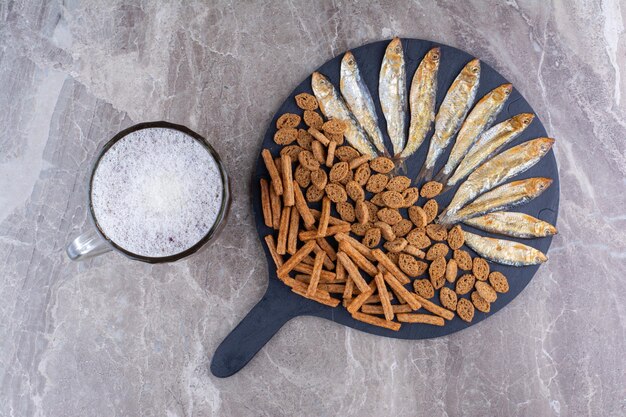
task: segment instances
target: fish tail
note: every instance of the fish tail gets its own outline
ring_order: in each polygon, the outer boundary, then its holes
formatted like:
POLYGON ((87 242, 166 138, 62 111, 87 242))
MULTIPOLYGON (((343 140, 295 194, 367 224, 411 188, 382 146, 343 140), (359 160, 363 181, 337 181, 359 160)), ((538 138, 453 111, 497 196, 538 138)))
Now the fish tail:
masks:
POLYGON ((453 185, 445 184, 440 194, 444 194, 445 193, 453 188, 453 185))
POLYGON ((397 155, 392 158, 391 158, 394 163, 395 166, 392 172, 395 175, 405 174, 409 171, 407 171, 406 162, 406 158, 403 157, 399 155, 397 155))
POLYGON ((447 181, 449 177, 449 175, 444 173, 444 168, 443 168, 434 176, 433 180, 440 183, 445 184, 447 181))
POLYGON ((416 178, 416 183, 418 184, 429 180, 432 176, 433 172, 433 168, 432 167, 428 168, 426 164, 424 164, 416 178))

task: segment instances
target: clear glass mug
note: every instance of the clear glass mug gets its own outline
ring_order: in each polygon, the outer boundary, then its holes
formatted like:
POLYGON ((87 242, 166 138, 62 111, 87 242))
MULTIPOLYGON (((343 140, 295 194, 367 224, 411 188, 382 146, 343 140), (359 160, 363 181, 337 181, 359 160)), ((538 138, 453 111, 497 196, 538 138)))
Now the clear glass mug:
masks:
POLYGON ((72 260, 76 261, 83 260, 112 251, 116 251, 132 259, 149 263, 158 263, 173 262, 188 256, 196 252, 217 236, 224 226, 226 217, 230 204, 229 180, 219 155, 203 137, 184 126, 162 121, 141 123, 130 127, 118 133, 108 142, 102 148, 96 158, 91 171, 88 193, 88 204, 90 211, 89 216, 93 227, 88 231, 75 238, 66 248, 67 255, 72 260), (203 238, 189 248, 177 254, 163 257, 149 257, 136 254, 123 248, 107 237, 99 225, 95 215, 92 203, 92 189, 94 174, 101 159, 114 144, 128 134, 145 128, 166 128, 180 131, 193 138, 203 145, 215 161, 221 177, 222 185, 222 200, 220 209, 213 225, 203 238))

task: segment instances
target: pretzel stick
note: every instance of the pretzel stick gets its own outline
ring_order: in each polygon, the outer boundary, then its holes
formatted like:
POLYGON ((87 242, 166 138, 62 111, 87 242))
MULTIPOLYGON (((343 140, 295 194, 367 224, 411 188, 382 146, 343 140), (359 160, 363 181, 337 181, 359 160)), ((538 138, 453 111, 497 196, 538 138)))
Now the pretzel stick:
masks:
POLYGON ((270 152, 267 148, 262 151, 262 157, 263 159, 269 174, 272 180, 272 185, 277 195, 280 196, 283 194, 283 188, 281 178, 278 172, 277 168, 270 152))

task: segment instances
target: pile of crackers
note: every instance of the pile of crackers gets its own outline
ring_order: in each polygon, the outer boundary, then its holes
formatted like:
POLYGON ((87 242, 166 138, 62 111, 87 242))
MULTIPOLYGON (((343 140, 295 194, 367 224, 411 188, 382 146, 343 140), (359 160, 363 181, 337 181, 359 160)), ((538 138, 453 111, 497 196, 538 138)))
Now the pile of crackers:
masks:
POLYGON ((509 290, 507 278, 500 272, 490 270, 489 264, 480 257, 473 258, 463 247, 464 239, 460 224, 449 229, 433 222, 440 210, 436 198, 442 190, 442 184, 430 181, 417 189, 406 176, 394 175, 396 165, 387 157, 369 158, 344 142, 345 124, 339 120, 325 120, 318 111, 318 103, 314 96, 304 93, 296 95, 296 105, 304 111, 302 115, 287 113, 277 119, 274 141, 281 146, 280 155, 272 155, 269 149, 263 149, 262 156, 270 178, 260 180, 264 224, 276 231, 264 237, 276 265, 278 278, 301 296, 332 307, 344 306, 354 319, 397 331, 403 322, 443 326, 456 315, 466 322, 472 322, 476 309, 486 313, 499 294, 509 290), (417 205, 419 198, 427 199, 423 205, 417 205))

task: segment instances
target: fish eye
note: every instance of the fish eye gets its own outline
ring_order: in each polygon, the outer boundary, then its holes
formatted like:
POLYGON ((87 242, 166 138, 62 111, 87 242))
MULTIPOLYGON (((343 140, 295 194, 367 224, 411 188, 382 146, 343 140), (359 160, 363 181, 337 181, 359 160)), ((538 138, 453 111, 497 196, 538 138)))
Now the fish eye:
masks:
POLYGON ((353 58, 350 58, 347 63, 352 66, 355 65, 356 62, 355 61, 353 58))
POLYGON ((393 50, 397 53, 401 53, 402 51, 402 50, 400 46, 398 46, 393 50))
POLYGON ((477 68, 479 67, 474 66, 471 68, 471 72, 475 74, 477 73, 479 69, 477 68))
POLYGON ((436 61, 439 60, 439 54, 435 52, 436 53, 431 54, 433 55, 431 56, 432 60, 436 61))

